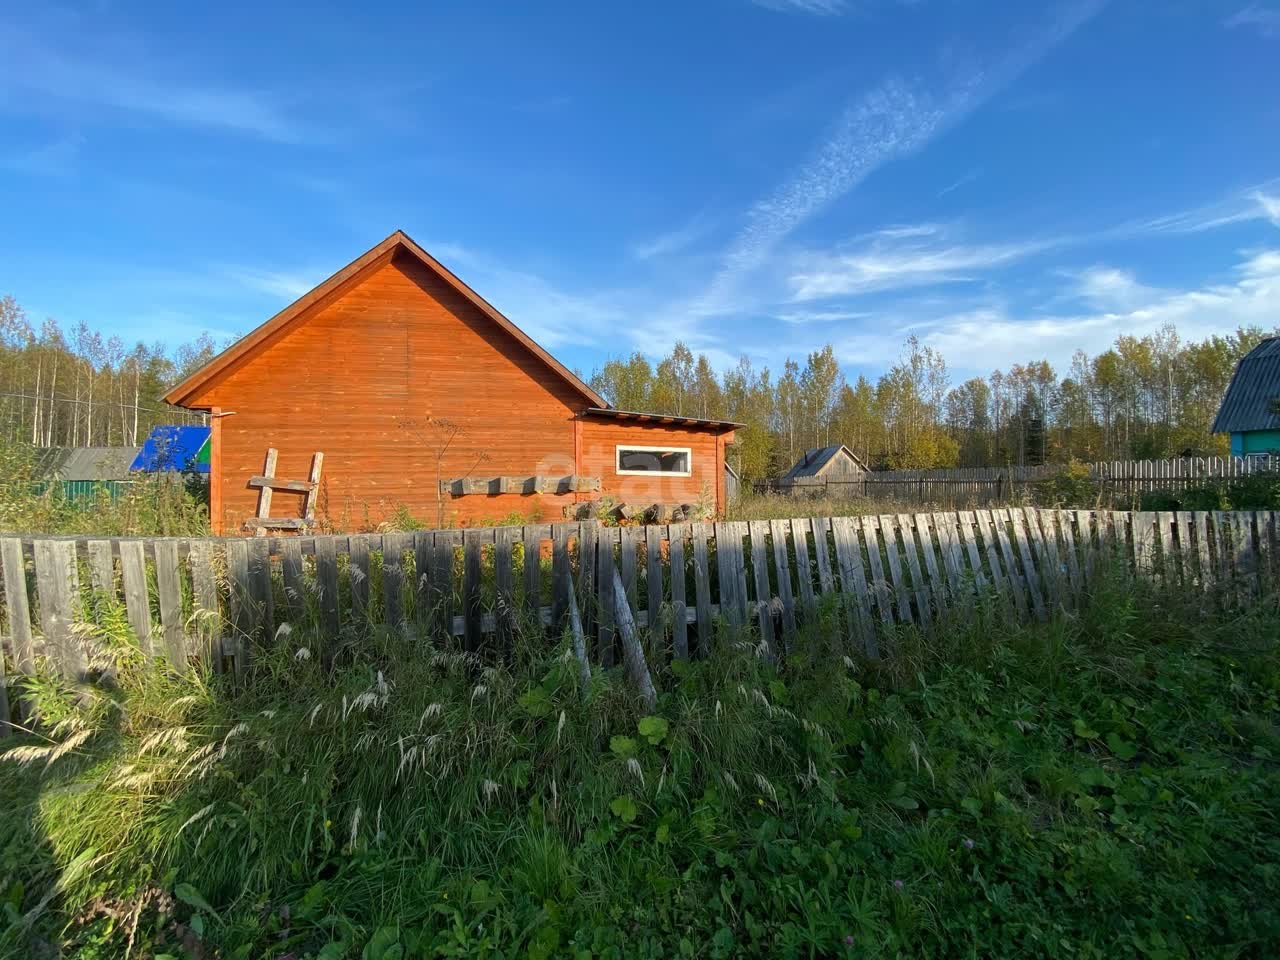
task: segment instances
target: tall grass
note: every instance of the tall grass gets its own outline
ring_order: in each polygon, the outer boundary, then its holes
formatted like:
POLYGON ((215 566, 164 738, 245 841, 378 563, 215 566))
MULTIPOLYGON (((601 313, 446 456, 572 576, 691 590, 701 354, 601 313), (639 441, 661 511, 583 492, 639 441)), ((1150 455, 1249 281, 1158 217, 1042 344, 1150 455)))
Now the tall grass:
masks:
POLYGON ((186 536, 208 535, 209 530, 207 485, 202 479, 174 474, 137 474, 117 496, 102 488, 95 496, 74 499, 65 495, 60 481, 43 482, 35 470, 35 448, 0 440, 0 532, 59 534, 186 536))
POLYGON ((765 520, 803 517, 870 516, 887 514, 947 511, 964 508, 953 503, 932 503, 915 500, 906 501, 883 497, 841 496, 779 493, 773 492, 761 493, 745 492, 730 505, 726 515, 729 520, 765 520))
POLYGON ((994 601, 929 638, 908 630, 883 638, 886 660, 866 663, 845 642, 836 609, 826 608, 775 667, 758 657, 754 637, 720 628, 707 658, 658 670, 659 710, 646 717, 620 675, 596 670, 583 691, 569 647, 525 633, 509 658, 477 657, 409 631, 373 630, 326 667, 317 638, 295 629, 257 657, 253 679, 173 674, 141 656, 119 617, 94 638, 112 682, 75 687, 43 674, 29 688, 44 725, 0 759, 0 951, 23 957, 47 947, 66 956, 406 957, 415 956, 1118 956, 1230 951, 1261 956, 1280 941, 1280 830, 1278 617, 1270 610, 1220 623, 1196 621, 1175 598, 1145 594, 1128 581, 1105 581, 1083 615, 1025 630, 1006 623, 994 601))

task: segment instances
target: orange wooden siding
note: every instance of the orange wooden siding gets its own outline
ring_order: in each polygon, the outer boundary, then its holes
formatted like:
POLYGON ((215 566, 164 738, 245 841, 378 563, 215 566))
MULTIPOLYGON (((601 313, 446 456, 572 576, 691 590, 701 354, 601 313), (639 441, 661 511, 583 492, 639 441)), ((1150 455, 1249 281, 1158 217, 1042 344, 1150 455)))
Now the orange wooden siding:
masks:
POLYGON ((723 509, 722 477, 723 471, 722 445, 717 441, 722 437, 711 430, 622 422, 601 418, 587 417, 582 424, 582 474, 602 477, 603 489, 619 500, 630 503, 696 503, 705 495, 718 513, 723 509), (619 444, 657 447, 688 448, 691 454, 690 477, 681 477, 658 474, 647 476, 619 474, 616 469, 616 448, 619 444))
MULTIPOLYGON (((288 317, 251 336, 252 344, 175 389, 183 405, 214 412, 211 459, 211 517, 215 531, 235 535, 256 512, 258 493, 247 481, 262 472, 267 448, 278 449, 277 478, 306 479, 314 452, 326 455, 316 513, 320 525, 345 530, 371 529, 403 507, 424 524, 463 525, 515 515, 543 520, 561 520, 564 507, 599 493, 437 496, 438 479, 589 475, 602 478, 602 492, 626 503, 686 503, 707 497, 717 511, 724 509, 723 452, 727 434, 708 427, 648 425, 582 413, 599 399, 500 317, 487 305, 465 294, 410 247, 399 246, 364 261, 360 268, 288 317), (615 469, 617 443, 691 448, 691 477, 619 475, 615 469)), ((303 495, 276 490, 271 511, 273 517, 299 516, 303 495)))
MULTIPOLYGON (((264 346, 191 399, 191 406, 215 406, 235 414, 220 418, 220 469, 211 481, 219 485, 220 529, 232 534, 256 511, 257 493, 246 485, 250 476, 261 472, 267 446, 279 449, 278 477, 304 479, 315 450, 326 453, 317 517, 348 529, 366 528, 388 517, 401 503, 426 523, 436 523, 436 459, 448 439, 448 428, 431 424, 432 419, 449 421, 463 428, 448 444, 441 463, 442 477, 574 473, 574 415, 584 402, 568 384, 420 263, 404 256, 380 267, 337 299, 300 318, 284 335, 264 346)), ((502 516, 516 510, 530 515, 542 501, 546 518, 560 518, 560 506, 573 496, 445 497, 446 524, 502 516)), ((300 497, 276 492, 272 512, 278 516, 296 515, 300 497)))

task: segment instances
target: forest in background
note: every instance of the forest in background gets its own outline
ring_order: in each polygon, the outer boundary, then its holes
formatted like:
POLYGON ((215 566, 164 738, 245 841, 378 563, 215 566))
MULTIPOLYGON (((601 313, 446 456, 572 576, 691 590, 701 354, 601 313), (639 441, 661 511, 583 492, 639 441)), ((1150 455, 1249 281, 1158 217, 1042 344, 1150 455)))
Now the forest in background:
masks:
POLYGON ((788 359, 779 376, 745 358, 718 378, 709 362, 680 343, 655 366, 641 353, 608 362, 590 378, 592 387, 619 408, 700 417, 723 418, 743 423, 729 457, 744 479, 781 475, 805 450, 842 442, 878 470, 1039 464, 1071 461, 1159 459, 1188 455, 1225 455, 1229 439, 1209 431, 1237 361, 1271 332, 1253 326, 1197 342, 1184 341, 1170 324, 1149 337, 1122 336, 1096 357, 1077 350, 1067 370, 1055 370, 1046 360, 1034 360, 953 385, 944 356, 912 336, 898 359, 875 382, 863 375, 848 383, 830 345, 808 355, 804 364, 788 359))
POLYGON ((28 443, 37 447, 140 446, 155 424, 201 423, 201 417, 166 405, 160 400, 168 387, 212 358, 219 349, 208 335, 171 351, 163 343, 126 345, 119 337, 104 337, 83 323, 66 332, 51 318, 36 326, 11 296, 0 297, 0 439, 15 443, 28 443))
MULTIPOLYGON (((1227 438, 1210 434, 1212 419, 1238 360, 1269 333, 1255 326, 1197 342, 1183 340, 1172 325, 1150 336, 1121 338, 1096 357, 1078 351, 1067 369, 1058 371, 1042 359, 953 384, 944 356, 911 336, 897 361, 879 378, 845 379, 831 345, 808 355, 803 364, 787 359, 779 376, 743 357, 735 367, 717 374, 708 359, 678 342, 656 365, 641 353, 608 361, 590 377, 591 386, 617 408, 742 422, 729 458, 746 480, 783 473, 807 449, 843 442, 877 468, 894 469, 1157 458, 1227 453, 1227 438)), ((207 335, 171 350, 162 344, 128 346, 118 337, 106 338, 83 323, 66 332, 51 318, 36 326, 11 296, 0 298, 0 439, 40 446, 140 445, 154 424, 199 422, 199 417, 165 405, 161 398, 168 387, 212 358, 220 348, 207 335)))

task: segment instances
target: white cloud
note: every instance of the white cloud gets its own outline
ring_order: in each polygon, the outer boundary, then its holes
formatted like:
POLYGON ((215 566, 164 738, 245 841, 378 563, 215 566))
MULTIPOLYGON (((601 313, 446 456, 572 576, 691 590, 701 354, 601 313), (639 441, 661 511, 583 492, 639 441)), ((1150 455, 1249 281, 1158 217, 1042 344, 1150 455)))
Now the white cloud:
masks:
POLYGON ((845 0, 751 0, 755 5, 760 7, 781 12, 797 12, 821 16, 833 16, 842 14, 846 9, 845 0))
POLYGON ((249 289, 292 302, 311 290, 323 279, 323 275, 316 271, 295 272, 277 271, 244 267, 229 267, 225 272, 232 279, 249 289))
POLYGON ((427 248, 485 299, 544 347, 551 348, 566 345, 598 345, 602 340, 611 348, 615 343, 615 334, 626 325, 629 315, 620 305, 626 298, 624 294, 607 293, 587 295, 567 292, 535 273, 510 268, 479 252, 451 243, 427 244, 427 248))
POLYGON ((1255 3, 1239 10, 1225 21, 1224 25, 1229 29, 1240 28, 1250 28, 1256 30, 1266 37, 1280 36, 1280 9, 1270 9, 1255 3))
POLYGON ((631 246, 631 254, 635 259, 646 261, 660 258, 684 251, 707 234, 713 225, 700 213, 682 226, 631 246))
POLYGON ((138 67, 143 58, 136 53, 132 59, 104 54, 101 48, 70 53, 45 44, 38 36, 0 24, 0 61, 6 65, 0 73, 0 97, 7 92, 10 102, 21 106, 71 104, 125 111, 191 127, 216 128, 288 143, 300 139, 300 130, 283 109, 264 93, 221 85, 192 84, 180 76, 148 74, 138 67))
POLYGON ((1280 186, 1280 180, 1271 180, 1257 186, 1234 194, 1210 204, 1147 220, 1137 221, 1122 225, 1112 232, 1118 235, 1171 233, 1176 234, 1197 233, 1263 218, 1280 227, 1280 195, 1272 192, 1280 186))
POLYGON ((835 253, 814 252, 800 255, 787 281, 793 301, 803 301, 973 280, 975 274, 1011 263, 1051 247, 1057 241, 1032 241, 1007 244, 965 245, 947 242, 945 231, 931 225, 918 228, 892 228, 874 235, 866 246, 856 251, 835 253))
POLYGON ((889 158, 913 150, 928 140, 948 116, 947 105, 939 104, 929 92, 892 79, 846 109, 835 130, 788 182, 749 210, 745 227, 723 255, 722 266, 700 303, 703 313, 721 313, 730 301, 737 281, 766 263, 778 244, 800 225, 858 184, 889 158))
POLYGON ((0 166, 31 176, 67 177, 74 173, 81 149, 84 143, 84 137, 76 132, 39 145, 0 155, 0 166))
MULTIPOLYGON (((1240 266, 1240 271, 1247 280, 1261 280, 1280 275, 1280 250, 1266 250, 1253 255, 1240 266)), ((1277 317, 1275 323, 1280 326, 1280 317, 1277 317)))
POLYGON ((777 314, 777 318, 785 323, 796 326, 854 321, 871 318, 874 314, 863 311, 841 310, 793 310, 777 314))
MULTIPOLYGON (((1065 368, 1076 348, 1095 354, 1110 347, 1118 335, 1143 336, 1173 322, 1184 339, 1197 340, 1230 332, 1242 325, 1256 325, 1269 330, 1280 324, 1280 249, 1255 252, 1235 267, 1235 276, 1227 281, 1179 291, 1156 290, 1124 279, 1117 285, 1133 292, 1133 301, 1125 307, 1072 314, 1022 313, 999 304, 938 316, 913 325, 922 343, 939 350, 955 370, 985 373, 995 368, 1045 357, 1058 368, 1065 368)), ((907 329, 903 324, 871 334, 855 334, 837 343, 837 353, 845 363, 879 363, 896 351, 907 329)))
POLYGON ((1096 265, 1075 275, 1078 285, 1076 293, 1081 299, 1099 309, 1128 309, 1150 300, 1157 293, 1154 289, 1138 282, 1132 271, 1096 265))
POLYGON ((935 196, 939 199, 976 180, 981 176, 981 169, 976 169, 963 175, 940 190, 935 196))
POLYGON ((827 136, 783 185, 748 209, 745 225, 723 255, 721 267, 704 293, 688 306, 692 315, 705 316, 722 314, 734 308, 736 285, 767 262, 781 242, 797 228, 852 190, 884 163, 917 150, 999 91, 1096 13, 1103 0, 1082 0, 1065 5, 1033 38, 996 63, 960 74, 942 89, 931 89, 922 81, 891 77, 848 105, 827 136))
POLYGON ((1271 195, 1259 190, 1253 192, 1252 196, 1262 213, 1274 225, 1280 228, 1280 195, 1271 195))

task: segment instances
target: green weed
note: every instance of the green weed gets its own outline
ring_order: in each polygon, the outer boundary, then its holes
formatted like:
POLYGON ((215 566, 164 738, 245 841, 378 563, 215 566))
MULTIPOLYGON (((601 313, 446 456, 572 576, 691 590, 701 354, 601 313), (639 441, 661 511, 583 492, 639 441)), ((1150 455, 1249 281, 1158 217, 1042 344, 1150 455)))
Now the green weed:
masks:
POLYGON ((375 629, 326 667, 315 638, 298 629, 258 656, 254 680, 174 675, 139 656, 126 636, 109 645, 113 681, 81 688, 42 675, 28 689, 46 725, 0 759, 0 951, 13 956, 400 957, 1269 956, 1280 946, 1280 666, 1274 610, 1212 623, 1119 581, 1103 587, 1081 616, 1021 630, 990 608, 929 638, 907 630, 881 640, 894 656, 866 662, 847 646, 830 607, 775 667, 758 658, 752 637, 721 628, 708 658, 658 669, 659 709, 646 717, 618 674, 596 670, 584 691, 568 648, 525 634, 506 658, 477 658, 410 632, 375 629))

